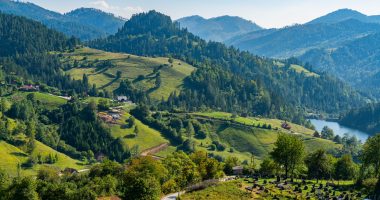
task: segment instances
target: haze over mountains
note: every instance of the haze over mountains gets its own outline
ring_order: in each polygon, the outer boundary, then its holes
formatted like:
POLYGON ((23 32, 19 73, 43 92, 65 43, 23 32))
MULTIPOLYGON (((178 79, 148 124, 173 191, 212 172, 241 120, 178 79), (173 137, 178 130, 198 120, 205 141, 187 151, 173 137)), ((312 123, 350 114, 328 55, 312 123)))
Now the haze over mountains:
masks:
POLYGON ((112 14, 104 12, 100 10, 89 8, 80 8, 65 14, 61 14, 57 12, 50 11, 32 3, 26 3, 7 0, 0 0, 0 12, 22 16, 38 21, 49 27, 53 28, 69 36, 74 36, 83 40, 88 40, 106 36, 115 33, 125 23, 124 19, 117 17, 112 14))
POLYGON ((231 38, 235 36, 243 34, 254 31, 261 30, 262 28, 256 24, 252 22, 239 17, 229 16, 223 16, 207 19, 197 15, 194 16, 186 17, 177 20, 183 28, 187 28, 191 32, 201 37, 206 40, 211 40, 221 42, 231 38))
POLYGON ((255 54, 270 57, 281 58, 296 57, 305 62, 309 62, 317 71, 325 71, 331 73, 357 88, 378 97, 379 93, 377 82, 378 78, 380 58, 379 47, 379 34, 380 29, 379 16, 367 16, 356 11, 346 9, 342 9, 311 21, 309 23, 287 27, 280 29, 271 29, 253 32, 244 35, 240 35, 226 41, 226 43, 251 52, 255 54))

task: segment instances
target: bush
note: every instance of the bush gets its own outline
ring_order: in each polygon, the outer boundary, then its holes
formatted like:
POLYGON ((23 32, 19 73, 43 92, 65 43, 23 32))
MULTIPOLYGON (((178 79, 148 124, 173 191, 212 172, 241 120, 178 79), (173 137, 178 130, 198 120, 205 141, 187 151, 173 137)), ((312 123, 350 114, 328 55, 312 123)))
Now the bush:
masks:
POLYGON ((378 180, 375 178, 370 178, 363 180, 363 184, 362 182, 363 188, 364 188, 369 192, 375 191, 375 188, 378 180))
POLYGON ((171 179, 167 181, 162 185, 162 191, 164 194, 168 194, 176 192, 178 187, 176 182, 174 181, 176 180, 171 179))
POLYGON ((195 136, 197 139, 204 139, 208 136, 207 135, 204 131, 201 130, 200 132, 199 130, 195 136))
POLYGON ((218 141, 213 141, 213 144, 217 147, 215 148, 219 151, 224 151, 226 149, 225 145, 221 143, 218 141))

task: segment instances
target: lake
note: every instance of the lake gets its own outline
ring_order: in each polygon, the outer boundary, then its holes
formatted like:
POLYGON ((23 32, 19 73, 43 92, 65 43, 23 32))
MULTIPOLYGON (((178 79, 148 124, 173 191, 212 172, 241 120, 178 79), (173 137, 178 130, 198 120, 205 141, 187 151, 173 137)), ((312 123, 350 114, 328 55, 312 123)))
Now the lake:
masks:
POLYGON ((333 122, 324 120, 314 119, 310 119, 311 122, 315 127, 318 132, 321 132, 324 126, 327 126, 333 130, 335 135, 339 135, 343 137, 345 133, 349 133, 350 135, 354 135, 360 140, 363 142, 365 142, 368 138, 371 135, 369 134, 364 132, 356 129, 351 128, 341 125, 337 122, 333 122))

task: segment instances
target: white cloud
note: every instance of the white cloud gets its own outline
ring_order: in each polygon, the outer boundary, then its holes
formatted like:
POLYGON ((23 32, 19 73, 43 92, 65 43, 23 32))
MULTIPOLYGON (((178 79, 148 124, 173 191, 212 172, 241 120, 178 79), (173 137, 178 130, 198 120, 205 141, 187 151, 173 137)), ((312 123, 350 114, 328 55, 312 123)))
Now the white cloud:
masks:
POLYGON ((95 8, 104 9, 109 9, 110 7, 108 3, 104 0, 102 0, 98 1, 90 2, 90 5, 97 7, 95 8))
POLYGON ((138 6, 121 6, 111 5, 105 0, 97 0, 99 1, 94 1, 89 3, 90 6, 104 11, 112 13, 118 16, 120 16, 126 18, 130 18, 133 14, 140 13, 144 11, 142 7, 138 6))

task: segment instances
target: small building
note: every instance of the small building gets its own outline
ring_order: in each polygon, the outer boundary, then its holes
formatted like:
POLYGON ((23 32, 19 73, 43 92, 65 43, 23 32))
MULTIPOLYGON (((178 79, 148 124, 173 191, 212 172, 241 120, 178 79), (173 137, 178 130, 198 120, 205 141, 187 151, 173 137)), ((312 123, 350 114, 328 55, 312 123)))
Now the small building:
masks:
POLYGON ((119 120, 121 118, 120 114, 111 114, 111 116, 113 119, 114 120, 119 120))
POLYGON ((233 172, 233 175, 242 175, 243 173, 243 169, 245 169, 241 166, 236 166, 232 168, 233 172))
POLYGON ((287 130, 290 130, 291 128, 291 126, 285 121, 286 122, 282 123, 281 127, 287 130))
POLYGON ((116 97, 117 101, 121 102, 125 102, 128 101, 128 97, 126 96, 118 96, 116 97))
POLYGON ((31 85, 24 85, 19 88, 19 90, 24 91, 39 91, 39 89, 40 89, 38 85, 33 85, 29 84, 31 85))

